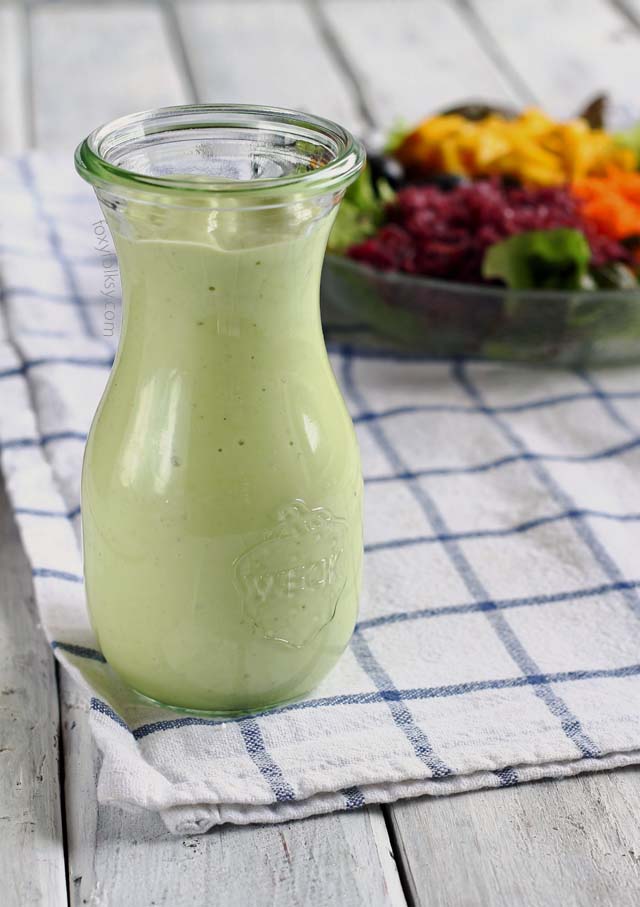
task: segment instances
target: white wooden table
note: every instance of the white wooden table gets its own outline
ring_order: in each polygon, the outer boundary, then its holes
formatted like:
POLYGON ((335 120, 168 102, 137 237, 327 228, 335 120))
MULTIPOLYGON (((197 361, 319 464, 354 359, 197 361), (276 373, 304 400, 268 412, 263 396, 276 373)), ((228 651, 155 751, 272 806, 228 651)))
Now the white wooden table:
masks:
MULTIPOLYGON (((180 839, 169 836, 158 818, 97 805, 95 791, 97 759, 84 710, 66 676, 59 671, 37 626, 29 570, 3 492, 0 498, 0 904, 4 907, 90 905, 94 907, 334 905, 338 907, 393 905, 509 905, 602 905, 618 907, 640 904, 640 772, 635 769, 445 798, 425 799, 271 827, 224 827, 204 836, 180 839)), ((470 96, 542 104, 553 114, 566 116, 597 91, 608 90, 616 99, 614 115, 621 121, 640 114, 640 0, 305 0, 184 0, 180 2, 36 2, 20 4, 0 1, 0 152, 15 152, 29 146, 68 151, 97 123, 133 110, 189 101, 242 101, 312 109, 366 133, 470 96)))

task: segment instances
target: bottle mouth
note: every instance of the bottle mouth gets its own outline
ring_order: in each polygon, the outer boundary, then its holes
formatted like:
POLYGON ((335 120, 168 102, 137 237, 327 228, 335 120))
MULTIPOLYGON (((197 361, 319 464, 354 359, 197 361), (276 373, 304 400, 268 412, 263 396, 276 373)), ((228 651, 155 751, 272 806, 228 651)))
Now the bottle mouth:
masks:
POLYGON ((126 192, 176 193, 200 198, 242 193, 271 193, 290 187, 296 191, 316 193, 345 186, 353 180, 364 164, 365 154, 362 144, 340 125, 322 118, 291 110, 256 106, 211 104, 168 107, 137 113, 114 120, 95 129, 78 147, 75 154, 76 169, 83 178, 99 189, 126 192))

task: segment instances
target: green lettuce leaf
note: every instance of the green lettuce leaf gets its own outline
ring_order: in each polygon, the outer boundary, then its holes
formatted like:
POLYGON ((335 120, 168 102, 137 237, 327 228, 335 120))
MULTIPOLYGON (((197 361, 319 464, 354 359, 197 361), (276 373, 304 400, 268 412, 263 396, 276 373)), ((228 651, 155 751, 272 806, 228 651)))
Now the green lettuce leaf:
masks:
POLYGON ((359 176, 347 189, 336 218, 329 240, 329 249, 334 252, 343 252, 350 246, 361 241, 374 234, 384 219, 385 205, 393 199, 394 193, 385 179, 378 179, 374 188, 369 167, 365 167, 359 176))
POLYGON ((589 289, 596 286, 588 271, 590 256, 590 249, 584 234, 579 230, 563 229, 531 231, 515 235, 488 248, 483 261, 483 276, 488 279, 500 279, 511 289, 589 289))
POLYGON ((404 119, 400 119, 395 121, 388 132, 384 146, 384 153, 388 155, 393 155, 408 135, 412 132, 415 127, 411 125, 404 119))

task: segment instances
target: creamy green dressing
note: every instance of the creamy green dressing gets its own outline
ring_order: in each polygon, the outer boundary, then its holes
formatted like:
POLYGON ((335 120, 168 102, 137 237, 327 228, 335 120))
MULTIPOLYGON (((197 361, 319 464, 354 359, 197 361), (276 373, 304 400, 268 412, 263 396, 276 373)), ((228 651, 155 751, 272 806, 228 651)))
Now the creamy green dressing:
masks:
POLYGON ((91 616, 104 656, 125 682, 146 696, 169 705, 221 713, 256 709, 296 698, 313 688, 335 663, 349 640, 356 619, 361 567, 361 475, 355 435, 325 352, 319 314, 318 287, 330 216, 304 227, 304 210, 296 230, 270 228, 257 216, 209 215, 182 213, 165 229, 156 229, 153 208, 143 206, 128 222, 108 214, 119 260, 125 303, 123 334, 117 360, 90 433, 84 463, 82 497, 86 587, 91 616))

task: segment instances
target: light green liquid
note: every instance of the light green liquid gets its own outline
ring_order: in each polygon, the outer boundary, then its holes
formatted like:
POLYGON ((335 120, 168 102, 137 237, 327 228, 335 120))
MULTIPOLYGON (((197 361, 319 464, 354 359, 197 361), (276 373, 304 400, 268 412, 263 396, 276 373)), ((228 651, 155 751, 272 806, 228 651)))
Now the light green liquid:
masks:
POLYGON ((231 218, 226 247, 188 221, 162 238, 144 238, 145 229, 125 231, 114 216, 109 218, 117 249, 125 298, 123 335, 116 364, 93 425, 85 454, 82 504, 86 586, 91 617, 105 658, 130 687, 164 704, 220 713, 257 709, 295 698, 311 690, 335 663, 349 640, 356 619, 362 557, 360 464, 353 429, 326 356, 319 319, 318 286, 330 216, 312 230, 268 239, 231 218))

